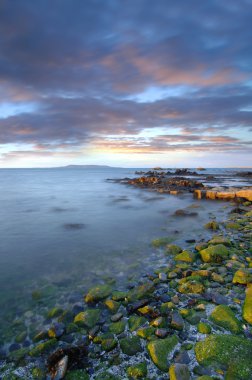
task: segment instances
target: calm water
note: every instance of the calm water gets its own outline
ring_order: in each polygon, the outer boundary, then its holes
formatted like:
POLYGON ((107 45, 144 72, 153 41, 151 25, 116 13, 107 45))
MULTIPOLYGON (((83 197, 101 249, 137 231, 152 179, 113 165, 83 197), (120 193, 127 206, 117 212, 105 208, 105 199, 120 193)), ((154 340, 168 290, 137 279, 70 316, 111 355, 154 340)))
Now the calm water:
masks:
MULTIPOLYGON (((0 232, 0 303, 1 315, 12 305, 41 283, 50 283, 61 284, 66 289, 82 282, 84 287, 96 281, 100 277, 112 275, 123 280, 129 274, 136 274, 144 271, 144 263, 151 253, 150 242, 153 238, 167 235, 183 243, 185 239, 192 238, 194 231, 198 231, 202 224, 210 219, 212 211, 221 217, 225 211, 224 202, 196 201, 189 195, 174 197, 140 190, 117 183, 106 181, 107 178, 120 178, 134 176, 134 170, 123 169, 3 169, 0 172, 0 215, 1 219, 0 232), (198 216, 179 219, 173 216, 175 210, 192 206, 197 208, 198 216)), ((22 307, 18 310, 22 313, 22 307)), ((23 308, 25 312, 25 302, 23 308)))

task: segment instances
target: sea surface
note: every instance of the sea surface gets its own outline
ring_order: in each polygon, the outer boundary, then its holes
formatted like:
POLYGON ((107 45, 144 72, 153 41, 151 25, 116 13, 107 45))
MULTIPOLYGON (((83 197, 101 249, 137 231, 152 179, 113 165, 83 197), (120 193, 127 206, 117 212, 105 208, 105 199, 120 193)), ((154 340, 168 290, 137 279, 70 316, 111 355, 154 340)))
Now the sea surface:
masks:
MULTIPOLYGON (((151 266, 156 254, 150 244, 151 240, 163 236, 168 236, 178 243, 185 245, 187 240, 193 238, 195 232, 214 215, 222 219, 227 211, 227 203, 220 201, 194 200, 190 194, 177 196, 164 195, 138 189, 108 180, 135 176, 135 169, 99 168, 59 168, 55 169, 0 169, 0 319, 15 318, 15 314, 21 315, 31 308, 31 293, 48 283, 52 284, 61 292, 72 291, 75 287, 83 290, 104 278, 113 277, 122 284, 130 277, 142 275, 151 266), (198 216, 179 218, 173 215, 176 210, 186 208, 197 211, 198 216)), ((226 175, 225 184, 234 184, 232 170, 213 169, 201 174, 217 173, 226 175)), ((235 177, 235 184, 240 181, 235 177)))

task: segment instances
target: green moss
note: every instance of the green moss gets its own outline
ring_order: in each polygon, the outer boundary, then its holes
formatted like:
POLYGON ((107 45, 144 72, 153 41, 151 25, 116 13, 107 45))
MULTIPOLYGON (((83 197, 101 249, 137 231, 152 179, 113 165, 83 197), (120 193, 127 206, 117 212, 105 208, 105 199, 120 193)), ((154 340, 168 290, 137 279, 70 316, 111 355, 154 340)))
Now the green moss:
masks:
POLYGON ((193 294, 199 294, 204 293, 205 289, 204 285, 203 284, 193 280, 194 281, 188 281, 179 285, 178 290, 181 293, 188 294, 192 293, 193 294))
POLYGON ((52 308, 52 309, 48 311, 47 316, 47 318, 55 318, 59 316, 63 313, 63 309, 58 307, 56 307, 52 308))
POLYGON ((155 332, 155 328, 151 326, 146 327, 142 328, 141 328, 137 330, 137 334, 140 338, 147 339, 151 337, 152 336, 154 336, 155 332))
POLYGON ((39 344, 32 349, 30 350, 29 355, 34 357, 39 356, 43 353, 48 351, 52 348, 57 344, 57 340, 55 339, 51 339, 47 341, 39 344))
POLYGON ((210 325, 206 324, 207 323, 200 322, 197 327, 199 332, 199 333, 206 334, 210 334, 212 330, 210 325))
POLYGON ((100 338, 101 340, 101 344, 102 350, 107 351, 107 352, 112 350, 117 346, 117 342, 114 337, 113 334, 107 333, 108 334, 103 334, 100 338))
POLYGON ((172 242, 173 239, 169 237, 164 237, 162 238, 154 239, 152 242, 152 246, 158 248, 166 245, 172 242))
POLYGON ((129 291, 127 297, 128 301, 130 302, 150 297, 154 290, 154 286, 152 282, 147 282, 134 288, 129 291))
POLYGON ((175 256, 174 260, 176 261, 180 261, 192 263, 195 259, 195 254, 189 251, 185 250, 183 251, 179 254, 175 256))
POLYGON ((104 302, 106 306, 112 313, 116 313, 118 310, 120 306, 120 303, 111 299, 109 299, 104 302))
POLYGON ((29 348, 20 348, 20 349, 13 351, 9 353, 9 358, 14 361, 18 361, 17 362, 23 359, 29 352, 29 348))
POLYGON ((127 292, 119 291, 114 291, 112 294, 112 300, 117 301, 121 301, 125 300, 126 296, 127 296, 127 292))
POLYGON ((225 378, 228 380, 247 380, 251 377, 252 369, 252 363, 251 359, 252 355, 252 341, 232 335, 211 335, 203 341, 195 343, 195 352, 197 360, 201 365, 215 365, 217 366, 222 365, 227 367, 227 373, 225 378))
POLYGON ((222 244, 226 246, 230 246, 232 245, 230 240, 228 238, 221 236, 216 235, 218 236, 213 236, 211 240, 208 241, 209 246, 210 245, 213 245, 222 244))
POLYGON ((22 332, 16 336, 15 340, 17 343, 21 343, 25 340, 27 336, 27 332, 25 331, 22 332))
POLYGON ((239 269, 239 270, 235 272, 233 279, 233 283, 236 284, 244 284, 244 285, 252 282, 252 269, 248 269, 244 268, 245 269, 239 269))
POLYGON ((86 311, 82 312, 79 313, 74 319, 74 323, 78 325, 79 326, 90 328, 94 327, 98 321, 100 317, 100 313, 101 313, 99 309, 87 309, 86 311))
POLYGON ((242 328, 241 323, 236 317, 232 310, 228 306, 224 305, 218 305, 213 311, 210 316, 210 318, 215 324, 224 328, 232 332, 233 333, 237 334, 242 332, 242 328))
POLYGON ((86 303, 96 303, 106 298, 111 294, 112 290, 111 286, 109 285, 99 285, 90 289, 87 294, 84 298, 86 303))
POLYGON ((67 373, 64 379, 67 380, 89 380, 89 376, 85 370, 80 369, 80 370, 67 371, 67 373))
POLYGON ((147 321, 148 320, 144 317, 140 317, 132 315, 129 319, 128 322, 129 327, 130 331, 136 331, 139 327, 144 325, 147 321))
POLYGON ((141 351, 142 351, 141 345, 139 337, 135 336, 134 336, 130 338, 124 338, 120 340, 120 346, 123 353, 127 355, 132 356, 141 351))
POLYGON ((160 340, 154 340, 149 343, 148 342, 147 349, 149 354, 153 362, 160 370, 165 372, 168 371, 168 359, 169 355, 174 349, 178 343, 178 339, 176 335, 160 340))
POLYGON ((44 371, 45 370, 40 369, 42 368, 36 367, 32 369, 32 373, 33 379, 41 380, 45 379, 46 375, 44 371))
POLYGON ((169 371, 170 380, 190 380, 190 373, 188 368, 187 365, 178 363, 177 363, 170 366, 169 371))
POLYGON ((226 225, 225 225, 227 229, 239 230, 241 228, 240 224, 233 222, 228 222, 230 223, 226 223, 226 225))
POLYGON ((229 254, 227 247, 222 244, 218 244, 216 245, 212 245, 205 249, 200 251, 200 253, 201 257, 204 262, 213 262, 217 263, 221 262, 227 258, 229 254))
POLYGON ((134 379, 138 379, 145 378, 147 375, 147 366, 146 362, 143 362, 127 368, 127 373, 128 377, 134 379))
POLYGON ((109 326, 109 330, 110 332, 115 334, 117 335, 122 333, 123 332, 124 332, 126 325, 126 321, 123 320, 113 323, 109 326))
POLYGON ((243 317, 248 323, 252 324, 252 284, 249 284, 246 291, 246 296, 243 307, 243 317))

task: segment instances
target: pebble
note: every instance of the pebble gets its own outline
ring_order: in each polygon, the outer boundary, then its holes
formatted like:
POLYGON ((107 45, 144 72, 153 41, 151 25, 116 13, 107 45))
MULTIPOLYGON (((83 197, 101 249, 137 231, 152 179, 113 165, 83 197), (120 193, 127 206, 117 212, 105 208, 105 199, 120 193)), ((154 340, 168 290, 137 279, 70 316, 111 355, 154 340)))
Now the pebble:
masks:
POLYGON ((168 330, 163 328, 160 328, 155 330, 155 335, 160 338, 165 338, 168 334, 168 330))
POLYGON ((112 322, 116 322, 120 320, 123 316, 123 314, 119 312, 120 313, 117 313, 111 316, 111 318, 110 318, 112 322))
POLYGON ((159 279, 162 281, 167 281, 167 274, 163 273, 159 273, 159 279))

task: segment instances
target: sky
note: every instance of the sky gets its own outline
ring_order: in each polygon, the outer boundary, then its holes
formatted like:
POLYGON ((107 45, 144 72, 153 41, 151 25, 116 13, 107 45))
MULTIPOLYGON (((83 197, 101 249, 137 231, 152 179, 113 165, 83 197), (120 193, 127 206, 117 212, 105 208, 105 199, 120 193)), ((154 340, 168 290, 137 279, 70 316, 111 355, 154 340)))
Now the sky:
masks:
POLYGON ((252 167, 252 0, 84 0, 0 0, 0 167, 47 167, 74 164, 97 164, 128 167, 151 167, 155 166, 174 167, 252 167))

